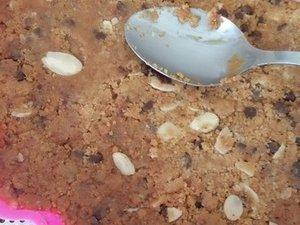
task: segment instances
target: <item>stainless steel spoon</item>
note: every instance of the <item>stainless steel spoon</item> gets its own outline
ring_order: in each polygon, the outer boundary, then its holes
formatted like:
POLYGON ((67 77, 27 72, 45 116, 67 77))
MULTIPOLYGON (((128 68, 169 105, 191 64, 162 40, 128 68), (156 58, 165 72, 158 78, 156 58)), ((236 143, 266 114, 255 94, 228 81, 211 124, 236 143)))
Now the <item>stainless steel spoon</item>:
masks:
POLYGON ((281 64, 300 65, 300 52, 284 51, 271 51, 261 50, 252 46, 247 40, 236 25, 226 18, 221 17, 221 23, 218 29, 212 30, 209 26, 209 22, 208 13, 200 9, 191 8, 191 12, 195 15, 201 18, 198 27, 193 27, 188 23, 180 23, 176 14, 176 7, 164 7, 149 9, 138 12, 130 17, 125 28, 125 36, 128 43, 132 49, 143 61, 154 69, 166 76, 184 83, 197 86, 208 85, 217 85, 225 76, 239 74, 258 66, 269 64, 281 64), (157 13, 159 18, 151 18, 151 13, 157 13), (187 79, 182 79, 174 74, 183 74, 187 79))

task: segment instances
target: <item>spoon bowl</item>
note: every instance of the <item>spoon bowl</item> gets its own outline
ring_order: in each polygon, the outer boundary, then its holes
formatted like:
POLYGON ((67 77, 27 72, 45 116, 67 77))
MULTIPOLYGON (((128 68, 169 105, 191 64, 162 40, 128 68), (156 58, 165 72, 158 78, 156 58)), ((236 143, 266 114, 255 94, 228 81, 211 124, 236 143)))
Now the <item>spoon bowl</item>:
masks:
POLYGON ((193 26, 189 23, 181 23, 176 14, 178 7, 162 7, 149 9, 138 12, 130 17, 125 27, 125 37, 132 50, 148 65, 157 71, 175 80, 188 84, 196 86, 211 85, 217 85, 225 77, 231 75, 239 74, 259 65, 272 64, 289 64, 300 65, 300 52, 277 52, 261 50, 254 47, 248 42, 244 35, 236 25, 226 18, 220 16, 220 26, 216 29, 211 29, 209 14, 201 9, 192 8, 191 13, 201 19, 197 26, 193 26), (152 17, 148 15, 158 15, 154 17, 152 17))

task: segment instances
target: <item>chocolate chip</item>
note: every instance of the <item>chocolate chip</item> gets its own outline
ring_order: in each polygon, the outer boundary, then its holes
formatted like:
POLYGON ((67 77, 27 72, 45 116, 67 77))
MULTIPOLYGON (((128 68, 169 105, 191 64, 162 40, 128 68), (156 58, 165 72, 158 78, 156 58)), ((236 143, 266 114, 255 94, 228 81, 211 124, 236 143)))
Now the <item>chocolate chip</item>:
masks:
POLYGON ((200 137, 199 139, 195 139, 191 142, 200 150, 202 150, 203 149, 202 145, 203 141, 200 137))
POLYGON ((293 175, 297 178, 300 178, 300 159, 298 159, 292 166, 292 171, 293 175))
POLYGON ((277 27, 277 31, 282 31, 287 25, 287 23, 284 23, 282 24, 277 27))
POLYGON ((102 162, 104 158, 102 154, 101 153, 97 153, 92 155, 89 157, 89 162, 93 163, 98 164, 102 162))
POLYGON ((143 105, 142 110, 142 112, 147 112, 152 109, 154 105, 154 101, 151 100, 147 102, 143 105))
POLYGON ((166 204, 162 204, 161 203, 160 208, 159 214, 166 218, 168 214, 167 211, 167 205, 166 204))
POLYGON ((225 8, 222 8, 218 10, 218 14, 223 16, 224 17, 229 17, 229 13, 228 12, 225 8))
POLYGON ((41 28, 39 27, 38 27, 34 29, 33 32, 33 33, 39 37, 43 36, 43 32, 41 28))
POLYGON ((284 99, 285 101, 289 101, 294 102, 296 101, 296 97, 294 93, 292 92, 294 91, 290 91, 286 93, 284 99))
POLYGON ((258 19, 258 23, 257 21, 258 25, 260 23, 265 23, 265 18, 263 16, 259 16, 258 19))
POLYGON ((67 18, 64 20, 64 24, 65 24, 70 27, 74 27, 76 24, 76 22, 71 18, 67 18))
POLYGON ((257 31, 253 31, 247 36, 255 38, 256 39, 260 39, 262 37, 262 33, 261 32, 256 30, 257 31))
POLYGON ((149 7, 146 3, 142 3, 141 8, 140 6, 141 10, 143 10, 150 8, 149 7))
POLYGON ((16 221, 12 220, 9 220, 10 223, 14 223, 16 221))
POLYGON ((254 118, 257 114, 257 111, 255 107, 245 107, 244 109, 244 113, 245 117, 250 119, 254 118))
POLYGON ((283 101, 279 101, 275 103, 274 106, 275 109, 278 113, 286 115, 290 112, 289 108, 283 101))
POLYGON ((93 211, 93 216, 98 222, 102 220, 106 215, 107 214, 109 209, 107 208, 109 207, 105 207, 100 206, 96 207, 93 211))
POLYGON ((269 0, 270 3, 276 5, 277 5, 282 1, 280 0, 269 0))
POLYGON ((299 148, 300 146, 300 137, 296 137, 295 143, 296 143, 299 148))
POLYGON ((181 161, 182 167, 184 167, 186 169, 190 168, 192 164, 192 159, 189 153, 185 152, 185 154, 181 157, 181 161))
POLYGON ((99 31, 95 30, 93 30, 94 37, 98 40, 105 40, 107 36, 104 32, 99 31))
POLYGON ((250 29, 249 28, 247 24, 242 24, 240 27, 240 28, 242 32, 246 32, 250 29))
POLYGON ((15 61, 19 60, 21 57, 21 53, 19 49, 17 49, 13 48, 12 50, 11 48, 10 54, 10 58, 15 61))
POLYGON ((36 126, 42 130, 44 130, 45 129, 47 124, 47 119, 48 121, 47 117, 38 115, 34 117, 32 117, 32 123, 36 125, 36 126))
POLYGON ((239 142, 238 142, 236 146, 240 149, 244 149, 248 146, 246 144, 239 142))
POLYGON ((32 18, 25 18, 24 21, 24 29, 29 30, 31 29, 33 25, 33 21, 32 18))
POLYGON ((7 27, 7 26, 4 22, 0 22, 0 31, 1 33, 5 31, 7 27))
POLYGON ((203 208, 204 206, 202 204, 202 199, 199 197, 198 196, 195 202, 195 207, 199 209, 203 208))
POLYGON ((273 140, 271 140, 268 144, 267 142, 267 147, 270 151, 271 154, 275 154, 278 150, 280 148, 280 144, 277 142, 273 140))
POLYGON ((74 149, 76 150, 73 150, 71 154, 73 154, 71 155, 77 158, 82 159, 84 156, 84 151, 83 151, 79 149, 74 149))
POLYGON ((20 82, 26 80, 26 76, 21 69, 18 69, 16 74, 16 78, 18 82, 20 82))
POLYGON ((127 7, 125 4, 126 3, 121 2, 123 1, 119 1, 116 3, 116 7, 118 11, 122 12, 126 11, 127 7))
POLYGON ((6 221, 4 219, 0 219, 0 223, 4 223, 6 221))
POLYGON ((147 76, 150 74, 151 70, 151 68, 143 62, 141 62, 140 67, 142 73, 147 76))
POLYGON ((17 197, 18 197, 23 194, 24 194, 25 191, 23 189, 19 188, 17 188, 12 185, 11 188, 11 193, 17 197))
POLYGON ((242 12, 239 11, 235 13, 235 18, 238 19, 243 19, 244 15, 242 12))
POLYGON ((253 15, 254 11, 252 7, 249 5, 245 5, 241 7, 241 12, 242 12, 248 15, 253 15))
POLYGON ((93 216, 91 220, 91 225, 101 225, 102 223, 103 222, 99 221, 93 216))

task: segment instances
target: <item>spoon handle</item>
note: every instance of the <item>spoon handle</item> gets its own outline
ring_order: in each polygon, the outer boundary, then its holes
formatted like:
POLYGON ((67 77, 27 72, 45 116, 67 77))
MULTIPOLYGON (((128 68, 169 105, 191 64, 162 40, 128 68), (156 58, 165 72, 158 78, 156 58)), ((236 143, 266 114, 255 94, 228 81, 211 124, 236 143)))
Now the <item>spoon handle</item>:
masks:
POLYGON ((257 61, 257 65, 277 64, 297 65, 300 65, 300 52, 298 51, 274 51, 258 50, 257 61))

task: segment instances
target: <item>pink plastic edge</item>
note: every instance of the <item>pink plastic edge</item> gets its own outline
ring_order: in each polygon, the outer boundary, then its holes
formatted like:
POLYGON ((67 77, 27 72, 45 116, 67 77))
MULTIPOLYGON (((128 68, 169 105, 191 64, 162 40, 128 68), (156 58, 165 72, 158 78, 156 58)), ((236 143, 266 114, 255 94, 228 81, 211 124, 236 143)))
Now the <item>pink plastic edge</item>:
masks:
POLYGON ((12 220, 27 220, 33 222, 37 225, 63 225, 63 223, 60 218, 59 215, 48 212, 44 212, 27 210, 19 210, 10 208, 7 204, 1 201, 0 202, 0 218, 12 220))

